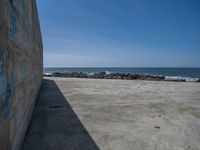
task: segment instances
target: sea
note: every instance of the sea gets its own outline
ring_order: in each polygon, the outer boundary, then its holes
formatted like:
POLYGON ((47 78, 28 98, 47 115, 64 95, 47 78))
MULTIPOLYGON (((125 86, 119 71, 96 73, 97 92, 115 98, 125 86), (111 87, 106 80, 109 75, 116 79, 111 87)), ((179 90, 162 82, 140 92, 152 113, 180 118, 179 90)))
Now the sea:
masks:
POLYGON ((195 81, 200 79, 200 68, 146 68, 124 67, 123 68, 119 67, 96 67, 98 68, 92 67, 73 67, 75 68, 70 67, 64 68, 65 67, 60 68, 46 67, 44 69, 44 74, 51 74, 55 72, 65 73, 66 72, 81 72, 89 74, 102 72, 111 73, 122 73, 141 74, 158 75, 162 75, 166 77, 164 78, 168 80, 179 79, 184 79, 187 81, 195 81))

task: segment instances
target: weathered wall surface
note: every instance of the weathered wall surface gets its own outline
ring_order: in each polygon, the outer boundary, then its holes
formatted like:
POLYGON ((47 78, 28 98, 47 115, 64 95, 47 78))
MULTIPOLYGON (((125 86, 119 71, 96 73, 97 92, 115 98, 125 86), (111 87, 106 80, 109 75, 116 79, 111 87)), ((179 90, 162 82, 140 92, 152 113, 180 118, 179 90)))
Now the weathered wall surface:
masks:
POLYGON ((13 150, 20 149, 31 117, 32 112, 42 79, 42 75, 43 69, 42 42, 37 11, 36 4, 35 0, 0 0, 0 150, 13 150))

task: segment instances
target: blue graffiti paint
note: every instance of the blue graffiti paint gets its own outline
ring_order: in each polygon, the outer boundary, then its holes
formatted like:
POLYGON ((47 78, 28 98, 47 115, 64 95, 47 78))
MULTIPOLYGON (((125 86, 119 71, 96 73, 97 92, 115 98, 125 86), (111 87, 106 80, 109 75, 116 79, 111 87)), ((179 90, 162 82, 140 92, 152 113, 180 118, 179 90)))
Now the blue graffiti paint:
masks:
POLYGON ((16 25, 17 17, 16 4, 16 0, 12 0, 12 4, 11 2, 12 6, 12 14, 11 18, 12 16, 11 28, 12 26, 11 31, 11 35, 12 39, 16 40, 17 38, 17 23, 16 25))
POLYGON ((4 62, 5 62, 4 59, 3 53, 4 52, 0 51, 0 103, 3 99, 4 89, 4 78, 5 68, 4 65, 5 67, 4 62))
POLYGON ((25 25, 25 1, 24 0, 20 0, 19 3, 19 9, 20 17, 22 21, 22 24, 25 25))
POLYGON ((15 86, 16 76, 14 72, 12 72, 12 77, 11 79, 7 84, 6 90, 5 101, 3 101, 3 113, 4 119, 7 119, 9 115, 9 108, 10 104, 13 94, 13 93, 15 86))
POLYGON ((15 87, 16 78, 16 74, 15 74, 14 70, 12 71, 11 76, 8 80, 8 78, 6 78, 6 59, 9 57, 2 51, 4 50, 0 50, 0 103, 3 107, 3 115, 4 119, 7 119, 9 116, 9 108, 11 100, 13 96, 13 92, 15 87))

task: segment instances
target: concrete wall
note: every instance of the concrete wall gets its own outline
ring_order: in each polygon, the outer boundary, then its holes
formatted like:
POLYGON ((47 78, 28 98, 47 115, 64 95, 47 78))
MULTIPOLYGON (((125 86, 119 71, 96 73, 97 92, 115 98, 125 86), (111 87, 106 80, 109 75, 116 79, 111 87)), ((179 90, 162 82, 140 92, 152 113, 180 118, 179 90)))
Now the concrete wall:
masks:
POLYGON ((42 42, 37 11, 36 4, 35 0, 0 0, 0 150, 15 150, 19 149, 22 145, 23 141, 28 125, 30 121, 36 98, 37 97, 42 79, 43 69, 42 42))

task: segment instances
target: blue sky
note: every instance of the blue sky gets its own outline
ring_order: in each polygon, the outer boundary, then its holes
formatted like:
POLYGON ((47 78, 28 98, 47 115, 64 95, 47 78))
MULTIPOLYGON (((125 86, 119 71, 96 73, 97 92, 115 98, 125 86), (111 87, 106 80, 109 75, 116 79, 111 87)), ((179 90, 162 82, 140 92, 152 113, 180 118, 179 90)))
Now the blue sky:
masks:
POLYGON ((200 0, 58 0, 37 0, 37 2, 43 39, 44 51, 44 67, 54 67, 200 67, 200 0))

